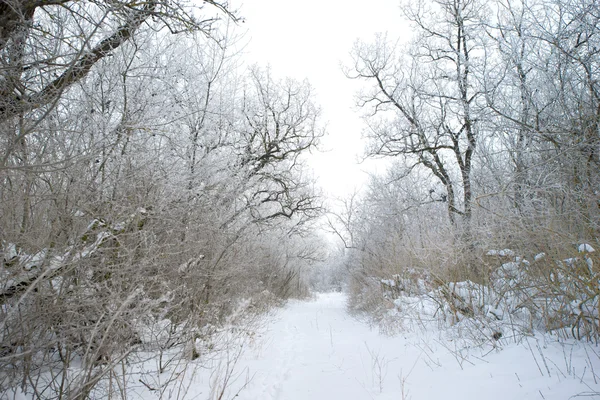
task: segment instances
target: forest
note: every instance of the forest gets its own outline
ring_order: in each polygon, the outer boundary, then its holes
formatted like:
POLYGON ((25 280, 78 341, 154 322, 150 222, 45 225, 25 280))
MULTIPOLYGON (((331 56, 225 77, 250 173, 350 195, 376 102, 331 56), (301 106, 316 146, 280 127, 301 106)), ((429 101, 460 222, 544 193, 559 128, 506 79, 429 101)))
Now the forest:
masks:
MULTIPOLYGON (((242 58, 244 11, 226 1, 146 0, 1 0, 0 15, 0 398, 82 399, 127 398, 129 380, 165 397, 185 398, 174 389, 189 365, 208 365, 212 353, 251 336, 262 319, 291 299, 309 299, 317 291, 345 290, 349 312, 391 334, 402 330, 404 317, 431 318, 449 327, 463 326, 476 346, 543 333, 567 340, 598 344, 600 329, 600 169, 600 5, 594 0, 425 0, 397 3, 411 37, 402 41, 385 33, 357 40, 340 69, 349 82, 360 82, 355 111, 364 121, 362 158, 383 161, 386 172, 370 175, 365 186, 342 198, 327 198, 309 164, 329 130, 311 82, 276 75, 267 64, 246 64, 242 58), (415 301, 423 306, 415 317, 415 301), (144 369, 150 359, 156 370, 144 369)), ((233 372, 229 365, 215 379, 210 399, 224 399, 233 372)))
POLYGON ((531 331, 538 329, 597 341, 599 330, 598 241, 600 214, 598 125, 600 121, 598 35, 600 8, 592 1, 496 1, 490 4, 477 1, 423 1, 404 7, 405 18, 412 23, 414 38, 405 48, 399 48, 383 34, 374 41, 355 45, 348 77, 369 81, 370 87, 359 95, 358 105, 366 112, 366 156, 392 158, 392 164, 384 175, 372 177, 365 192, 343 200, 328 223, 344 244, 350 277, 351 308, 373 314, 377 320, 385 316, 387 304, 401 294, 416 295, 431 294, 450 320, 479 315, 496 322, 511 318, 511 325, 520 320, 518 330, 531 331))

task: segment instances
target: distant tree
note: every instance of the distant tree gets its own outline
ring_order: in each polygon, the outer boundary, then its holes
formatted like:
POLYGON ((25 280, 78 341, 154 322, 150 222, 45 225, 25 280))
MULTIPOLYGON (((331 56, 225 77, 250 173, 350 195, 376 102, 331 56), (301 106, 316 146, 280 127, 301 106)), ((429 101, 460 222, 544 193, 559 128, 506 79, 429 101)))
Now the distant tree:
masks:
POLYGON ((241 171, 248 184, 257 187, 244 194, 244 201, 254 221, 267 223, 271 220, 279 218, 296 218, 300 227, 306 219, 311 219, 320 214, 323 209, 315 193, 310 179, 305 170, 303 155, 316 148, 325 132, 319 123, 320 111, 313 101, 312 89, 307 81, 299 82, 289 79, 278 81, 273 79, 269 70, 262 70, 252 67, 246 89, 241 114, 243 124, 240 128, 240 137, 235 145, 241 171))

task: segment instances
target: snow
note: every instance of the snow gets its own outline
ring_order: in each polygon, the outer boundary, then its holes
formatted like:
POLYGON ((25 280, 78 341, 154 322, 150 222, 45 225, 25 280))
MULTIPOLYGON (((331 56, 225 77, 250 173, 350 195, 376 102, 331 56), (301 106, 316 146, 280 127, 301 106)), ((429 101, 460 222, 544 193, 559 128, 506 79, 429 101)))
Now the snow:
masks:
POLYGON ((98 233, 95 242, 89 246, 85 247, 81 252, 81 253, 76 255, 75 260, 88 257, 96 251, 102 244, 104 240, 111 237, 111 234, 107 232, 103 231, 98 233))
POLYGON ((11 243, 9 243, 6 247, 3 258, 4 262, 10 262, 16 258, 18 257, 18 252, 15 244, 11 243))
POLYGON ((105 222, 101 220, 97 219, 93 219, 89 224, 86 229, 86 231, 91 231, 99 227, 102 227, 106 226, 105 222))
POLYGON ((578 258, 566 258, 568 259, 564 259, 563 261, 567 266, 571 266, 571 267, 575 265, 578 260, 578 258))
POLYGON ((27 258, 23 266, 25 270, 29 271, 34 268, 40 268, 43 264, 46 257, 48 250, 44 249, 39 252, 27 258))
POLYGON ((391 287, 395 287, 396 286, 396 282, 394 280, 390 279, 382 279, 381 282, 383 284, 391 287))
POLYGON ((507 257, 511 257, 514 256, 515 252, 510 249, 494 250, 492 249, 487 252, 486 255, 491 256, 507 257))
POLYGON ((591 245, 587 244, 580 244, 578 247, 579 254, 580 253, 585 253, 583 252, 590 253, 595 252, 595 250, 591 245))
MULTIPOLYGON (((330 400, 334 399, 423 400, 434 399, 457 400, 519 400, 523 399, 564 400, 573 398, 600 399, 600 350, 597 346, 577 341, 557 341, 548 335, 524 336, 515 341, 507 337, 501 337, 485 346, 472 346, 464 337, 447 335, 443 329, 422 321, 406 321, 405 329, 395 336, 389 336, 349 315, 346 310, 347 297, 342 293, 325 293, 307 301, 291 301, 265 320, 265 325, 256 331, 244 332, 245 340, 234 339, 226 351, 209 353, 203 352, 201 358, 192 362, 176 362, 178 368, 188 367, 183 375, 169 371, 156 373, 156 360, 148 359, 137 367, 146 374, 142 379, 134 374, 128 376, 128 399, 185 398, 189 399, 284 400, 330 400), (162 393, 155 389, 170 381, 170 389, 162 393), (222 396, 217 395, 225 379, 229 379, 222 396)), ((396 301, 399 306, 416 306, 427 312, 419 298, 402 297, 396 301)), ((24 399, 29 397, 17 392, 15 398, 24 399)), ((502 312, 489 308, 489 312, 502 312)))
POLYGON ((503 249, 498 252, 498 255, 502 257, 510 257, 514 256, 514 252, 512 250, 508 249, 503 249))
MULTIPOLYGON (((547 336, 526 337, 519 343, 510 343, 504 338, 488 348, 466 348, 460 340, 446 338, 438 331, 414 330, 390 337, 348 315, 346 311, 346 296, 340 293, 318 294, 315 301, 293 301, 281 310, 265 332, 257 336, 240 357, 234 371, 235 381, 227 390, 226 398, 270 400, 390 399, 505 400, 530 399, 563 400, 579 395, 589 399, 599 399, 600 363, 598 348, 578 342, 558 342, 547 336)), ((204 398, 210 391, 211 377, 215 377, 214 370, 198 373, 190 386, 189 397, 204 398)))

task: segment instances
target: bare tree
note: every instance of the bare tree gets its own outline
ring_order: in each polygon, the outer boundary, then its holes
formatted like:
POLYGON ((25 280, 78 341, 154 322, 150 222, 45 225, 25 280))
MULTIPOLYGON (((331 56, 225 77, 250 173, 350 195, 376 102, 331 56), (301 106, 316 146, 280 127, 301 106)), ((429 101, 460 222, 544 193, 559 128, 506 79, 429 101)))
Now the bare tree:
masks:
POLYGON ((597 178, 594 173, 596 169, 598 145, 597 113, 595 49, 596 32, 598 23, 596 7, 587 2, 553 2, 520 1, 516 2, 498 2, 498 20, 486 30, 496 45, 487 67, 485 91, 488 105, 495 115, 495 131, 505 136, 509 157, 514 167, 513 181, 505 184, 514 188, 503 193, 509 194, 521 216, 544 214, 546 209, 552 209, 556 220, 573 219, 590 230, 584 236, 591 234, 597 227, 596 205, 597 199, 592 187, 597 178), (551 176, 547 175, 549 170, 557 171, 551 176))
POLYGON ((212 25, 218 20, 218 15, 198 19, 195 15, 205 15, 204 4, 216 8, 229 17, 236 18, 223 3, 204 0, 199 13, 179 3, 149 2, 142 4, 131 2, 115 2, 107 3, 99 1, 74 2, 66 1, 48 1, 32 2, 17 0, 8 0, 0 3, 0 61, 1 65, 0 86, 0 117, 6 142, 0 166, 6 167, 10 154, 22 144, 23 138, 29 134, 39 120, 47 117, 48 107, 54 106, 66 90, 83 78, 87 76, 94 65, 110 56, 113 51, 131 39, 142 25, 148 24, 157 29, 164 25, 173 32, 198 30, 210 35, 212 25), (27 118, 21 120, 18 131, 11 121, 16 117, 27 118))
POLYGON ((223 3, 204 1, 198 9, 188 9, 183 3, 27 2, 0 3, 12 13, 2 14, 2 93, 0 115, 2 133, 0 263, 0 396, 10 396, 18 388, 39 398, 89 398, 114 397, 117 376, 122 397, 141 351, 157 352, 159 374, 178 363, 197 357, 224 325, 241 323, 282 298, 305 293, 304 271, 312 262, 298 232, 320 212, 320 203, 301 162, 302 154, 315 147, 322 132, 308 85, 258 78, 258 70, 246 80, 237 68, 229 26, 217 25, 218 15, 232 17, 223 3), (186 33, 174 40, 163 28, 186 33))
POLYGON ((361 106, 370 106, 372 115, 381 115, 380 121, 370 117, 370 130, 368 134, 370 141, 368 154, 372 156, 401 156, 412 168, 423 167, 430 171, 445 188, 444 199, 446 203, 450 220, 455 224, 457 214, 463 218, 468 229, 472 215, 473 199, 473 189, 471 183, 472 162, 479 134, 478 121, 478 103, 480 95, 475 83, 474 72, 481 54, 481 37, 479 28, 482 5, 475 1, 438 1, 431 4, 420 2, 406 9, 405 14, 414 24, 417 33, 412 52, 401 55, 382 36, 372 45, 359 45, 354 52, 354 73, 350 73, 350 77, 370 80, 374 89, 361 97, 361 106))
MULTIPOLYGON (((485 3, 461 0, 411 3, 404 12, 416 28, 415 39, 404 54, 380 36, 374 45, 360 44, 355 48, 353 77, 372 82, 372 90, 361 94, 361 104, 369 113, 368 156, 394 156, 398 162, 391 169, 405 185, 408 177, 422 177, 395 199, 386 198, 384 210, 364 204, 367 215, 353 232, 354 238, 366 238, 370 252, 352 252, 347 263, 358 270, 354 302, 376 312, 381 306, 379 278, 402 273, 406 265, 422 266, 422 272, 439 275, 431 281, 435 286, 464 279, 485 284, 497 278, 493 271, 501 262, 482 269, 487 263, 482 256, 491 248, 511 248, 508 257, 515 258, 515 268, 527 283, 522 283, 528 297, 550 299, 558 304, 563 297, 593 304, 585 316, 573 320, 566 305, 552 316, 563 326, 570 326, 574 338, 592 334, 598 324, 595 314, 597 290, 588 293, 587 285, 593 285, 588 272, 577 272, 580 281, 573 286, 571 272, 565 272, 563 260, 590 260, 585 243, 598 243, 599 212, 598 175, 599 128, 598 61, 600 15, 596 2, 584 0, 501 0, 485 3), (430 218, 443 202, 452 226, 464 222, 466 250, 459 241, 449 242, 441 224, 430 218), (387 224, 377 218, 400 209, 405 219, 395 222, 404 235, 393 235, 387 224), (533 268, 522 259, 541 252, 552 254, 549 261, 533 268), (407 209, 413 204, 429 213, 424 220, 420 212, 407 209), (547 277, 561 277, 548 286, 547 277)), ((387 174, 383 184, 367 195, 367 203, 385 195, 394 183, 387 174)), ((531 312, 543 314, 549 311, 532 305, 531 312)), ((385 288, 386 295, 401 295, 393 289, 385 288)), ((569 268, 576 270, 575 262, 568 261, 569 268)), ((395 289, 401 279, 388 286, 395 289)))
POLYGON ((319 110, 312 100, 311 86, 306 82, 301 83, 291 80, 277 81, 272 78, 269 70, 264 71, 252 68, 242 110, 243 123, 239 140, 235 145, 244 179, 251 185, 256 185, 257 189, 245 193, 245 203, 255 221, 268 222, 273 219, 298 217, 297 221, 300 225, 308 218, 313 218, 321 212, 322 208, 316 197, 310 180, 306 173, 302 156, 316 147, 324 132, 319 123, 319 110))

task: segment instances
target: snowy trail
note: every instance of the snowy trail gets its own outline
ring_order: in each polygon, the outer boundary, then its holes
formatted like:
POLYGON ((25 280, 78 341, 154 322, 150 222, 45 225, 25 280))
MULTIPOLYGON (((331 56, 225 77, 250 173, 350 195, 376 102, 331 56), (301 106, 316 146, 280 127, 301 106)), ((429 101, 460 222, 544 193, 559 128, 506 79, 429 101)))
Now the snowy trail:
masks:
MULTIPOLYGON (((265 399, 361 399, 370 398, 375 384, 371 364, 373 359, 368 354, 368 350, 375 354, 381 352, 380 345, 381 338, 377 333, 348 316, 345 311, 345 297, 340 294, 327 294, 318 296, 317 302, 295 302, 286 307, 268 333, 266 343, 254 361, 250 360, 248 367, 256 372, 251 387, 239 397, 243 399, 253 399, 262 394, 265 399)), ((382 362, 387 362, 387 357, 381 353, 382 362)))
MULTIPOLYGON (((237 381, 232 386, 228 399, 233 397, 245 379, 252 378, 235 399, 295 400, 368 399, 420 400, 431 399, 490 399, 507 400, 527 399, 566 400, 577 394, 598 392, 600 388, 593 380, 592 369, 599 373, 600 365, 584 355, 579 347, 564 352, 565 344, 542 343, 538 350, 535 339, 530 339, 533 351, 523 345, 508 345, 502 350, 480 355, 475 349, 466 362, 452 354, 451 345, 423 332, 391 337, 382 336, 378 331, 350 317, 345 310, 346 296, 340 293, 318 294, 317 300, 291 302, 279 312, 277 318, 252 348, 248 348, 236 366, 237 381)), ((585 399, 600 399, 600 395, 587 395, 585 399)))

